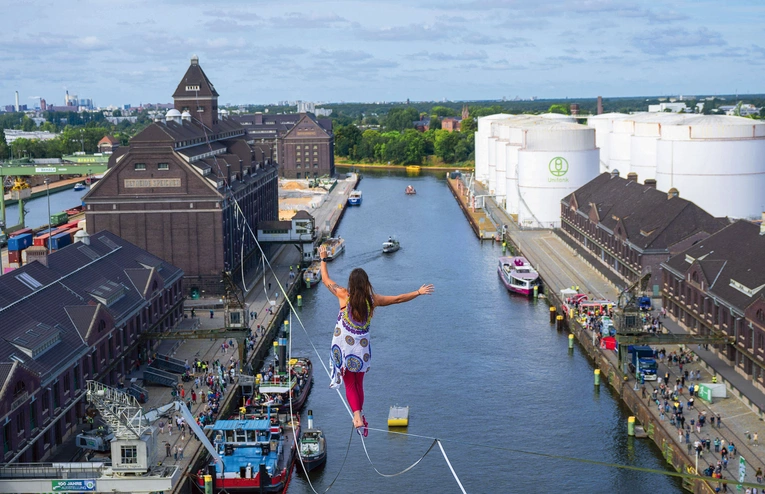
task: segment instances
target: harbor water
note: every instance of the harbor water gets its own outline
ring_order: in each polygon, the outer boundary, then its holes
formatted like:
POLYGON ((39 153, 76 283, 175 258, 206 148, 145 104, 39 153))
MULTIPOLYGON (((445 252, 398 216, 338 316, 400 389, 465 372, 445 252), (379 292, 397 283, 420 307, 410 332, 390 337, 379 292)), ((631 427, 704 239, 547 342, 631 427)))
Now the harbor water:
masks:
MULTIPOLYGON (((447 188, 442 174, 410 177, 392 172, 366 173, 358 188, 363 191, 363 205, 348 209, 336 233, 346 239, 346 252, 328 265, 331 278, 345 287, 352 268, 364 267, 378 293, 391 295, 415 290, 425 283, 434 283, 436 292, 408 303, 378 309, 372 322, 372 366, 365 378, 365 414, 371 427, 387 430, 387 416, 390 405, 410 405, 409 434, 440 438, 453 467, 469 493, 519 492, 664 493, 682 492, 679 480, 664 475, 590 464, 573 459, 585 459, 668 471, 658 449, 650 440, 627 438, 628 411, 606 385, 593 387, 593 366, 577 348, 568 351, 568 334, 558 333, 549 323, 549 310, 544 300, 535 301, 508 294, 497 276, 496 263, 502 249, 496 244, 478 241, 447 188), (401 242, 400 251, 382 255, 382 241, 395 234, 401 242), (410 182, 418 193, 408 197, 403 191, 410 182)), ((292 355, 309 355, 315 363, 314 386, 306 406, 328 438, 328 460, 325 469, 310 474, 316 492, 322 492, 338 475, 334 488, 344 492, 377 493, 400 492, 460 492, 437 445, 415 469, 391 479, 378 475, 368 461, 358 436, 352 432, 351 419, 325 374, 312 347, 313 343, 325 365, 339 305, 336 298, 322 286, 303 291, 303 305, 298 314, 305 325, 305 332, 293 315, 292 325, 292 355)), ((395 474, 413 463, 430 447, 432 439, 394 434, 372 430, 365 442, 374 466, 384 474, 395 474)), ((305 475, 294 473, 289 493, 311 493, 305 475)))
MULTIPOLYGON (((48 198, 44 195, 24 202, 26 213, 25 223, 27 227, 36 228, 48 224, 49 220, 48 211, 48 198)), ((50 193, 50 213, 53 214, 81 205, 83 196, 87 193, 87 190, 76 191, 71 188, 68 189, 50 193)), ((6 205, 6 225, 11 226, 18 224, 19 211, 18 204, 6 205)))

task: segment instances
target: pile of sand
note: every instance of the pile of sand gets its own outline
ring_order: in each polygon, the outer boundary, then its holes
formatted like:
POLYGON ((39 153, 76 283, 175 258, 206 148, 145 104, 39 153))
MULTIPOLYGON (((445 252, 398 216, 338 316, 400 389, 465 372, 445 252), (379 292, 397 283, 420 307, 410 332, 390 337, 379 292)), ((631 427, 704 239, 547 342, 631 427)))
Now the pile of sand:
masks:
POLYGON ((303 190, 308 188, 307 185, 300 182, 292 181, 286 181, 281 184, 280 183, 280 188, 287 190, 303 190))

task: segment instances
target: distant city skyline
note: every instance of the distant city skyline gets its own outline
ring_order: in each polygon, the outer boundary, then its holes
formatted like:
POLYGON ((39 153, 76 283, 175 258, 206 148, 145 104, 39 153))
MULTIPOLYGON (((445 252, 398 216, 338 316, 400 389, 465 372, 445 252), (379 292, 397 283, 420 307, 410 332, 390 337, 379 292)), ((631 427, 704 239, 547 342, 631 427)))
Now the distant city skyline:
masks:
POLYGON ((266 104, 287 100, 323 101, 486 100, 522 98, 591 98, 601 96, 750 94, 765 92, 760 75, 765 64, 765 10, 759 2, 736 0, 721 3, 702 0, 640 2, 613 0, 498 0, 410 1, 396 0, 269 3, 222 0, 213 3, 194 0, 113 0, 106 4, 92 0, 56 3, 40 0, 13 3, 3 0, 6 25, 15 27, 0 33, 0 105, 13 104, 15 91, 19 91, 21 104, 36 106, 35 96, 45 98, 48 103, 63 107, 65 91, 93 100, 99 106, 167 102, 194 53, 221 96, 221 104, 266 104))

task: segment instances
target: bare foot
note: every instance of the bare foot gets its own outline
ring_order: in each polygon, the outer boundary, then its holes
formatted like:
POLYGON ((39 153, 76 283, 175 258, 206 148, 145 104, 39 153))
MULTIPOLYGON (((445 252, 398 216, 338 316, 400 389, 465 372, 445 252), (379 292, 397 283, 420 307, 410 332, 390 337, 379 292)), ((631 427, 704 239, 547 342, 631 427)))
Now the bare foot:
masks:
POLYGON ((353 419, 353 424, 355 428, 358 428, 364 426, 363 420, 361 415, 360 412, 354 412, 353 419))

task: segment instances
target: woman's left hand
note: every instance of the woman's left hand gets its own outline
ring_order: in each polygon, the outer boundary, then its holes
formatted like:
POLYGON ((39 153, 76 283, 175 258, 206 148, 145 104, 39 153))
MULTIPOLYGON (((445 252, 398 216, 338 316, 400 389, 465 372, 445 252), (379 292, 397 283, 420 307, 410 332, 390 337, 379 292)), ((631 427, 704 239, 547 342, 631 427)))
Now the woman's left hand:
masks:
POLYGON ((432 284, 426 284, 421 286, 418 290, 418 294, 421 295, 429 295, 433 293, 434 291, 434 285, 432 284))

